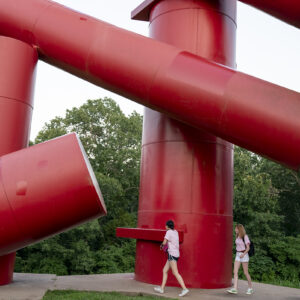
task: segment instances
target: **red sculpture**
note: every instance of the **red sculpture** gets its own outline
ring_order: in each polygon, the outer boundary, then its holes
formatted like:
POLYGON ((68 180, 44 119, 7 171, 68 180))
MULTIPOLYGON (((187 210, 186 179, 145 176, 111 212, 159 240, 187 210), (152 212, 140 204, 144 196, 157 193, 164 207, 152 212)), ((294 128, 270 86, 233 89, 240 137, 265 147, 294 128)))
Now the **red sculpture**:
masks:
MULTIPOLYGON (((181 245, 182 256, 178 262, 180 271, 187 285, 193 287, 216 288, 231 286, 231 253, 232 238, 230 234, 232 225, 233 145, 202 130, 197 130, 156 111, 145 109, 144 120, 138 224, 138 228, 164 228, 165 220, 174 219, 177 227, 184 235, 184 241, 181 245)), ((150 36, 155 39, 172 45, 220 64, 235 68, 236 0, 221 2, 211 1, 172 0, 174 1, 157 1, 155 6, 148 2, 134 12, 133 18, 144 10, 149 10, 150 36)), ((161 271, 165 258, 158 250, 157 243, 139 238, 137 238, 135 276, 137 280, 159 284, 161 280, 161 271), (153 260, 158 262, 153 266, 153 260)), ((167 285, 178 285, 177 280, 171 274, 167 285)), ((164 97, 175 105, 177 101, 172 94, 164 97)))
MULTIPOLYGON (((136 279, 151 283, 158 283, 162 260, 157 242, 166 219, 174 218, 177 228, 181 231, 182 251, 181 270, 188 286, 209 288, 228 287, 231 281, 232 191, 232 142, 281 163, 296 170, 300 169, 300 94, 295 92, 235 71, 235 28, 236 0, 174 0, 146 1, 133 12, 133 17, 151 21, 150 30, 151 39, 120 29, 47 0, 0 0, 0 34, 25 42, 38 51, 39 58, 86 80, 117 93, 165 114, 165 116, 148 109, 145 114, 141 180, 141 190, 137 229, 117 229, 118 236, 137 238, 136 279)), ((300 6, 298 1, 277 1, 275 7, 270 0, 252 1, 245 1, 299 27, 298 19, 300 6), (278 5, 286 7, 286 12, 278 9, 278 5)), ((171 278, 169 284, 174 284, 171 278)))
POLYGON ((99 187, 81 144, 76 135, 72 134, 22 150, 28 145, 30 123, 33 104, 32 98, 35 75, 36 63, 38 58, 36 50, 32 46, 17 40, 6 37, 0 37, 0 59, 1 63, 0 76, 0 212, 0 285, 9 284, 12 280, 15 257, 15 251, 21 248, 86 221, 106 214, 106 210, 99 187))
MULTIPOLYGON (((29 132, 31 116, 32 112, 33 100, 32 96, 35 79, 35 70, 38 57, 36 51, 30 46, 20 41, 5 37, 0 37, 0 59, 1 63, 0 74, 0 157, 14 151, 19 150, 27 146, 29 137, 29 132)), ((12 279, 15 259, 15 252, 12 252, 0 257, 0 285, 10 283, 12 279)), ((2 206, 2 192, 0 197, 1 205, 1 229, 4 221, 2 206)), ((2 168, 0 163, 0 182, 2 181, 2 168)), ((0 190, 3 191, 2 183, 0 183, 0 190)))

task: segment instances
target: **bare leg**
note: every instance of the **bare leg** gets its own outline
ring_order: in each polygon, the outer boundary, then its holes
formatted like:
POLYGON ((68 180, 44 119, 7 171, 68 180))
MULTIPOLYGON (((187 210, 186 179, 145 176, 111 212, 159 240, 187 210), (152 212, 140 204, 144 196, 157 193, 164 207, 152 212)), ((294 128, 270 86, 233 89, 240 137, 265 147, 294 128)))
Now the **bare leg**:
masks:
POLYGON ((170 260, 170 264, 172 271, 173 275, 175 276, 180 285, 181 285, 182 289, 186 289, 186 287, 182 277, 181 276, 178 271, 177 264, 178 263, 174 260, 172 260, 171 262, 170 260))
POLYGON ((237 261, 235 261, 234 264, 234 289, 238 290, 237 289, 238 283, 238 273, 240 266, 241 262, 237 261))
POLYGON ((166 284, 168 276, 168 272, 170 268, 170 264, 168 260, 167 261, 163 269, 163 278, 161 286, 161 288, 163 291, 166 284))
POLYGON ((244 273, 247 279, 249 288, 252 288, 252 285, 251 278, 248 271, 248 262, 243 262, 242 264, 244 273))

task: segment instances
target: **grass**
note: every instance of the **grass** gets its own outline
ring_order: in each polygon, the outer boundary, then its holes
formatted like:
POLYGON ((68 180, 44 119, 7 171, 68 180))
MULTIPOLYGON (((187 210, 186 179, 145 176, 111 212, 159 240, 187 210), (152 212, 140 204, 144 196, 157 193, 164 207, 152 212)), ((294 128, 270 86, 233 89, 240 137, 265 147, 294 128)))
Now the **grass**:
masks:
MULTIPOLYGON (((290 281, 281 279, 257 280, 252 278, 252 282, 255 282, 264 284, 268 284, 272 285, 285 287, 294 288, 300 289, 300 281, 290 281)), ((239 279, 246 280, 247 280, 244 274, 243 274, 241 270, 239 273, 239 279)))
POLYGON ((130 296, 115 292, 91 292, 67 290, 55 290, 53 291, 47 291, 47 292, 44 297, 43 300, 120 300, 149 300, 162 299, 161 297, 149 296, 144 295, 140 294, 136 296, 130 296))
POLYGON ((291 288, 295 288, 300 289, 300 281, 296 282, 295 281, 293 282, 285 280, 281 280, 277 279, 278 280, 274 279, 276 280, 265 281, 261 281, 260 283, 269 284, 279 286, 287 287, 291 288))

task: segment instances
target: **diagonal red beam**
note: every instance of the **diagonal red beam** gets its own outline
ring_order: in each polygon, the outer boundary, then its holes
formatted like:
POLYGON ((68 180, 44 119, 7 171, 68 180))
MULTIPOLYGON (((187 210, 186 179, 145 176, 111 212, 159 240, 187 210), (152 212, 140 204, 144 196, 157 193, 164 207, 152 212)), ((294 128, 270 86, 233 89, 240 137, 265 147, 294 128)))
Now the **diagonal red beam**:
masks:
MULTIPOLYGON (((263 11, 287 23, 296 27, 300 28, 300 0, 238 0, 251 6, 263 11)), ((149 21, 151 9, 161 0, 144 0, 132 13, 132 19, 138 20, 149 21)), ((220 0, 202 0, 202 2, 220 2, 220 0)), ((226 6, 226 1, 223 1, 222 5, 226 6)))
POLYGON ((300 94, 295 92, 208 61, 190 53, 157 41, 127 31, 69 9, 56 3, 46 0, 0 0, 0 34, 10 36, 36 46, 41 59, 86 80, 175 118, 192 126, 203 129, 233 143, 286 165, 296 170, 300 169, 300 94))
POLYGON ((298 28, 300 28, 300 0, 238 0, 253 7, 263 11, 266 13, 271 15, 285 22, 298 28))

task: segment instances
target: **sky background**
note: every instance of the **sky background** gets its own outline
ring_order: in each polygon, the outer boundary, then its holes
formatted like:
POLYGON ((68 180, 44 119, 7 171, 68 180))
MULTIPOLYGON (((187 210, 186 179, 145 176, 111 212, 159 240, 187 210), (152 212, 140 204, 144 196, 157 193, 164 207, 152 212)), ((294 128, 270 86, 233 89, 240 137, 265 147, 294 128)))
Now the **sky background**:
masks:
MULTIPOLYGON (((238 2, 237 21, 237 70, 274 83, 296 91, 300 92, 300 30, 295 28, 246 5, 238 2)), ((89 99, 97 99, 105 97, 110 97, 117 101, 124 113, 128 114, 135 110, 142 115, 144 107, 131 101, 84 81, 54 67, 39 61, 38 66, 34 100, 34 107, 30 139, 34 140, 37 134, 41 130, 45 123, 57 116, 64 116, 67 109, 80 106, 89 99)), ((120 0, 55 0, 59 3, 117 26, 148 36, 148 22, 134 21, 130 19, 130 13, 144 0, 132 0, 128 1, 120 0)))

